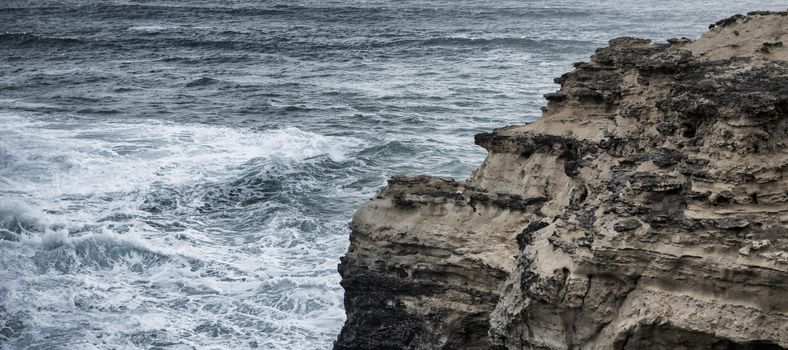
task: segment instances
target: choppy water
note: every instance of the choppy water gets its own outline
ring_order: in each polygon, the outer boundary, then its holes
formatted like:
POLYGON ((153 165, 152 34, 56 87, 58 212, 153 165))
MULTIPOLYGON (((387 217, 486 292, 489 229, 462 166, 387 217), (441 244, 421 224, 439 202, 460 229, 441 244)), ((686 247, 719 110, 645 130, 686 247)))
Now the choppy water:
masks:
POLYGON ((93 348, 226 349, 329 349, 344 319, 336 265, 347 246, 347 224, 354 208, 365 201, 390 175, 417 172, 463 177, 480 162, 485 152, 472 144, 472 135, 499 126, 537 119, 542 95, 557 88, 551 81, 614 36, 629 35, 662 39, 677 36, 698 36, 711 22, 741 11, 786 8, 785 1, 651 1, 635 4, 619 1, 476 1, 390 2, 312 1, 286 2, 207 1, 198 2, 91 1, 3 1, 0 5, 0 349, 89 349, 93 348))

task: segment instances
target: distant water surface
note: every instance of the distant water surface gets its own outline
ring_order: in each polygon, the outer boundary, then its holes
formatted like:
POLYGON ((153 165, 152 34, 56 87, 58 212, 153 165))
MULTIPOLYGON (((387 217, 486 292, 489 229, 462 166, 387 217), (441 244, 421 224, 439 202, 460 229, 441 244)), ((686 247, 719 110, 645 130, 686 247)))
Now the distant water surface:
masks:
POLYGON ((638 36, 660 40, 680 36, 696 37, 717 19, 752 10, 786 8, 785 1, 451 1, 292 1, 0 1, 0 349, 329 349, 345 318, 336 266, 347 245, 349 216, 391 175, 414 172, 464 177, 483 159, 484 151, 472 143, 473 135, 499 126, 532 121, 538 117, 543 94, 557 89, 552 80, 617 35, 638 36))

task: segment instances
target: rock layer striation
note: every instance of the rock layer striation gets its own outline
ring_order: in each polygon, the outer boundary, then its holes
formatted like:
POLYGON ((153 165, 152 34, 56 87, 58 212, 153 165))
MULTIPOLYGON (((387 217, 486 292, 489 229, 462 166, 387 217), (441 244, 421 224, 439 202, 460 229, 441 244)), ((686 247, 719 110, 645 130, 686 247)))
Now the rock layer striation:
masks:
POLYGON ((474 138, 489 153, 481 166, 465 181, 425 176, 398 176, 357 211, 351 223, 350 247, 339 266, 348 317, 334 349, 682 349, 788 349, 788 71, 788 12, 756 12, 719 21, 698 40, 679 38, 660 45, 636 38, 616 38, 585 62, 575 63, 575 70, 556 79, 561 89, 545 96, 548 101, 541 118, 532 124, 501 128, 474 138))

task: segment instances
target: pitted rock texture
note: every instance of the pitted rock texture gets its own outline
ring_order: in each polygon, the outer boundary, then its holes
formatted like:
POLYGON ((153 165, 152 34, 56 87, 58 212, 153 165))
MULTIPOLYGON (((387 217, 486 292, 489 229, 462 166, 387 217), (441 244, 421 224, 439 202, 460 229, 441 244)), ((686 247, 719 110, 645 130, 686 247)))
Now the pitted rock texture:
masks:
POLYGON ((545 97, 549 101, 537 123, 507 127, 476 136, 476 143, 489 151, 484 163, 465 181, 424 176, 397 176, 353 217, 350 248, 340 265, 348 318, 334 349, 788 349, 788 82, 788 24, 788 12, 758 12, 721 20, 698 40, 672 39, 663 45, 636 38, 618 38, 557 80, 562 89, 545 97))

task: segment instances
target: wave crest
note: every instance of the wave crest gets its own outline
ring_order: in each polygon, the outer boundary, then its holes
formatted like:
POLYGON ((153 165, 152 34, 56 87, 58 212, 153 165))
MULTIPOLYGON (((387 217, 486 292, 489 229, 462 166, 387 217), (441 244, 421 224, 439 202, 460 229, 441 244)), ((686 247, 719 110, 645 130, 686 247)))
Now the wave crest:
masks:
POLYGON ((71 273, 81 268, 110 269, 122 265, 131 272, 143 272, 147 269, 169 261, 170 257, 164 254, 153 251, 136 243, 107 235, 94 235, 77 238, 68 238, 64 233, 51 233, 44 236, 39 243, 42 249, 35 254, 33 260, 41 274, 53 270, 63 273, 71 273))

